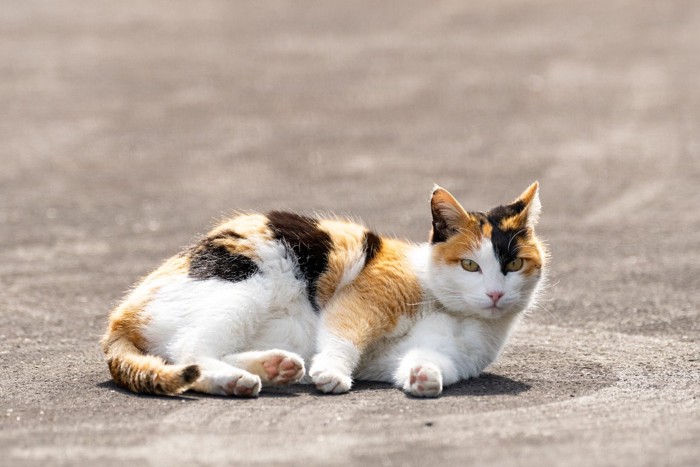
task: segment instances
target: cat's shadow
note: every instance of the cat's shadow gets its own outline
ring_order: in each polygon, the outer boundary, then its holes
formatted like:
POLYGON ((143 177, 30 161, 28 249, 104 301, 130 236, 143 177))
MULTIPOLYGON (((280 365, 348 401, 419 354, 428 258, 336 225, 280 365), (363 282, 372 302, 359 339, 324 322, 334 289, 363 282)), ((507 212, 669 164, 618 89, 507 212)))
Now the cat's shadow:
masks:
MULTIPOLYGON (((530 390, 532 386, 526 383, 520 382, 507 377, 489 373, 483 373, 479 377, 461 381, 444 389, 441 397, 458 397, 481 396, 516 395, 530 390)), ((393 386, 387 383, 371 382, 358 381, 353 387, 352 391, 363 391, 383 389, 391 390, 393 386)), ((407 394, 406 397, 418 399, 422 399, 407 394)), ((312 388, 310 392, 316 392, 312 388)))
MULTIPOLYGON (((507 377, 489 373, 484 373, 478 377, 461 381, 444 389, 442 397, 496 396, 501 395, 517 395, 531 389, 531 385, 507 377)), ((108 389, 122 394, 140 398, 146 398, 168 400, 195 401, 201 399, 230 399, 229 397, 190 392, 185 393, 178 396, 167 396, 136 394, 117 386, 111 379, 97 384, 96 386, 104 389, 108 389)), ((321 393, 312 385, 295 385, 291 386, 269 387, 260 393, 259 398, 274 398, 297 397, 304 394, 313 396, 326 397, 330 396, 321 393)), ((352 392, 364 392, 382 390, 393 390, 393 385, 386 383, 362 381, 357 381, 353 387, 352 392)), ((240 401, 256 399, 235 398, 240 401)), ((406 397, 414 398, 408 394, 406 397)))
POLYGON ((192 401, 198 399, 195 397, 189 397, 197 395, 194 393, 186 393, 175 396, 171 396, 148 394, 140 394, 129 391, 119 386, 112 380, 108 380, 96 384, 96 387, 109 390, 123 395, 147 399, 173 400, 188 401, 192 401))
MULTIPOLYGON (((120 394, 139 398, 167 400, 179 400, 185 402, 190 402, 202 399, 214 399, 231 400, 231 397, 189 391, 179 395, 173 396, 134 393, 119 386, 112 380, 108 380, 96 384, 97 387, 111 390, 120 394)), ((299 388, 305 389, 305 386, 295 385, 296 386, 275 387, 265 388, 265 390, 259 394, 259 398, 274 397, 298 397, 300 392, 314 392, 312 391, 298 391, 299 388)), ((255 400, 254 398, 234 398, 238 401, 250 401, 255 400)))
POLYGON ((444 389, 443 396, 448 397, 477 396, 518 395, 531 389, 531 385, 520 381, 514 380, 505 376, 489 373, 482 373, 479 377, 461 381, 444 389))

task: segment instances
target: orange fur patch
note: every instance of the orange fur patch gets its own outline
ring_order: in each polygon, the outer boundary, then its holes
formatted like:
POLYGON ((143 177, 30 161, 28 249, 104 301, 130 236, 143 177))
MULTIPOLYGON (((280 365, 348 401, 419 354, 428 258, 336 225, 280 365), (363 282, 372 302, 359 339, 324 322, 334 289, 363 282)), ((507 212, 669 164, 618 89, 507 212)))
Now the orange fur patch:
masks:
POLYGON ((523 211, 521 214, 503 219, 500 221, 499 228, 504 231, 509 231, 513 230, 516 231, 521 229, 525 227, 526 217, 526 211, 523 211))
POLYGON ((518 257, 522 258, 525 261, 522 273, 527 276, 534 274, 542 269, 544 265, 544 247, 533 234, 523 239, 518 239, 518 257))
POLYGON ((491 224, 487 222, 484 222, 482 226, 482 236, 485 238, 491 238, 492 234, 493 228, 491 224))
POLYGON ((469 215, 461 220, 459 231, 445 241, 434 245, 433 250, 433 259, 449 264, 457 264, 464 258, 465 252, 472 251, 476 249, 484 237, 490 237, 492 229, 488 221, 481 226, 478 217, 469 215))
POLYGON ((513 203, 522 202, 525 207, 519 214, 501 220, 500 227, 503 231, 512 230, 517 230, 526 226, 530 207, 530 205, 535 197, 539 186, 538 182, 534 182, 517 198, 515 199, 513 203))
POLYGON ((272 234, 267 224, 268 220, 264 214, 252 213, 250 214, 239 214, 223 222, 209 232, 208 236, 215 236, 223 233, 227 231, 231 231, 243 237, 258 237, 271 238, 272 234))
POLYGON ((253 259, 258 259, 256 248, 256 244, 263 240, 268 240, 272 238, 272 233, 268 226, 268 221, 267 217, 261 214, 240 214, 222 223, 217 226, 207 234, 207 238, 216 239, 212 242, 218 246, 224 246, 231 254, 241 254, 253 259))
POLYGON ((382 248, 372 261, 351 284, 339 291, 325 307, 324 314, 327 326, 340 337, 351 341, 361 352, 369 346, 392 331, 402 317, 413 315, 418 307, 422 294, 418 280, 414 274, 406 256, 407 245, 397 240, 383 238, 382 248))
POLYGON ((321 220, 318 227, 329 235, 333 245, 328 257, 328 265, 326 270, 318 279, 316 297, 318 304, 322 307, 331 299, 343 279, 347 266, 355 264, 362 258, 364 237, 366 229, 359 225, 347 222, 335 220, 321 220))
POLYGON ((540 184, 536 181, 530 185, 514 202, 522 201, 526 206, 530 204, 533 200, 536 194, 540 184))

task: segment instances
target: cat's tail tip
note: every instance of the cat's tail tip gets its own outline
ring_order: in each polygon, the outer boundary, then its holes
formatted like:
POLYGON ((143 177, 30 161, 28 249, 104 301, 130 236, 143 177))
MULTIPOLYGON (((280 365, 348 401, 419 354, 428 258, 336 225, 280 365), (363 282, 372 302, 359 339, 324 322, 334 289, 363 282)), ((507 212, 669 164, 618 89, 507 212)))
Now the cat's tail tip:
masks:
POLYGON ((184 368, 181 373, 180 376, 184 384, 190 385, 197 381, 201 375, 201 371, 198 365, 189 365, 184 368))

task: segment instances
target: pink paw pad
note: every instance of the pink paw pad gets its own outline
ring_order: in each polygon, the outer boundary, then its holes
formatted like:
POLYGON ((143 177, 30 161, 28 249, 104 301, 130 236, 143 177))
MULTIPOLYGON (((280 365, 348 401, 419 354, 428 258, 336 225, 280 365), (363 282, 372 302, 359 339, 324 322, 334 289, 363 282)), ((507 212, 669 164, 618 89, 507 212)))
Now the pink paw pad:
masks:
POLYGON ((436 366, 426 364, 421 366, 417 366, 411 369, 408 380, 408 384, 404 387, 406 391, 415 396, 422 397, 437 397, 442 391, 442 376, 440 370, 436 366))
POLYGON ((249 397, 254 397, 258 395, 260 389, 260 385, 258 381, 248 381, 243 377, 237 377, 225 383, 223 387, 226 394, 230 396, 249 397))
POLYGON ((268 379, 272 380, 279 375, 279 370, 280 364, 284 357, 279 355, 276 355, 269 358, 263 362, 263 367, 265 370, 268 379))
POLYGON ((412 385, 416 383, 417 381, 424 382, 428 381, 429 377, 427 374, 422 374, 420 373, 422 368, 420 366, 412 369, 410 376, 410 384, 412 385))
POLYGON ((297 357, 286 355, 273 355, 266 358, 262 363, 263 368, 268 381, 273 384, 278 385, 291 384, 297 382, 303 377, 305 372, 303 362, 297 357))
POLYGON ((235 391, 237 383, 240 378, 236 378, 224 384, 224 391, 225 391, 227 395, 235 395, 235 391))

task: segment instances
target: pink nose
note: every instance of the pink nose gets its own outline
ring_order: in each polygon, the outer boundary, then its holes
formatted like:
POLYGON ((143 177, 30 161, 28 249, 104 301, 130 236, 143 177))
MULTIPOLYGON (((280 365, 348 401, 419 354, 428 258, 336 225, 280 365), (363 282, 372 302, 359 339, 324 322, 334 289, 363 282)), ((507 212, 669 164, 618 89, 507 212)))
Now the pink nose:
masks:
POLYGON ((494 305, 498 304, 497 303, 504 294, 502 293, 504 292, 490 292, 486 294, 492 299, 494 305))

